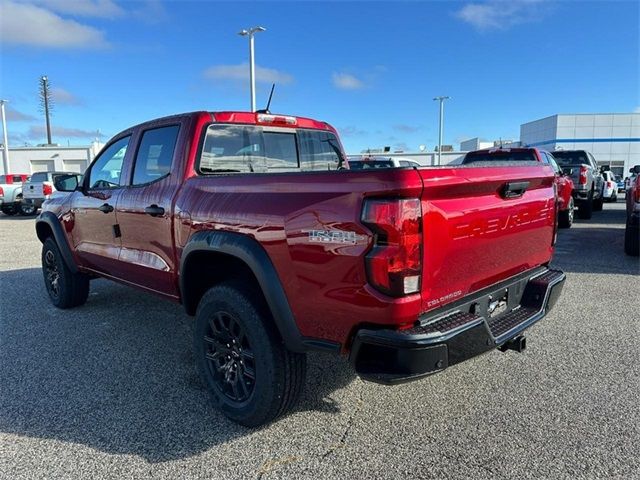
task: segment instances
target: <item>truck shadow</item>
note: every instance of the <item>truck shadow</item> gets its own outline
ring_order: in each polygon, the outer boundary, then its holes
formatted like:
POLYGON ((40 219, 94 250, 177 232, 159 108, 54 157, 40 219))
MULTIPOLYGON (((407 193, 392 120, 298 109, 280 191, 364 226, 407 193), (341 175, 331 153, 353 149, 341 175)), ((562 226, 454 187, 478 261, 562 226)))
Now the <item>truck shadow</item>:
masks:
MULTIPOLYGON (((109 453, 138 455, 153 463, 188 457, 254 432, 232 423, 210 406, 207 393, 195 372, 192 355, 192 318, 187 316, 180 306, 141 292, 103 280, 93 281, 88 304, 72 310, 62 311, 50 306, 42 282, 40 268, 0 272, 0 288, 3 292, 0 319, 0 431, 20 436, 52 439, 80 444, 109 453)), ((346 360, 329 355, 309 354, 307 389, 294 416, 306 411, 339 412, 340 406, 330 398, 332 393, 350 384, 356 376, 346 360)))

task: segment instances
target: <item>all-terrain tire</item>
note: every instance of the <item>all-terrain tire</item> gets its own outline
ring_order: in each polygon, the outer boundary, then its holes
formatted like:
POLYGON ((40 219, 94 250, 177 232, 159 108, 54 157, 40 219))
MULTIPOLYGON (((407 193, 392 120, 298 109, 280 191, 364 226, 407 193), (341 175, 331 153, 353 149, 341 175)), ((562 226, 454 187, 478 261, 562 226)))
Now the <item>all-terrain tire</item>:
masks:
POLYGON ((52 237, 48 237, 43 244, 42 253, 42 268, 45 285, 51 301, 54 306, 61 309, 66 309, 76 307, 85 303, 88 297, 90 286, 89 278, 86 274, 80 273, 73 273, 67 266, 62 256, 59 248, 56 242, 52 237))
POLYGON ((225 283, 213 287, 204 294, 197 308, 194 330, 194 356, 198 374, 210 393, 212 403, 230 419, 244 426, 255 427, 266 424, 289 411, 296 403, 304 387, 306 372, 306 354, 297 353, 287 350, 260 294, 234 283, 225 283))

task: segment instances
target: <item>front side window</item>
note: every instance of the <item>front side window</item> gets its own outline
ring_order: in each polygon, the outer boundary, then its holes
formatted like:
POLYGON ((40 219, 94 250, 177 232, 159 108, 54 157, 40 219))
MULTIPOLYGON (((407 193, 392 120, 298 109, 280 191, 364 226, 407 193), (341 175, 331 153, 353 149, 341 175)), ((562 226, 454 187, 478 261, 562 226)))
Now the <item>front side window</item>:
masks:
POLYGON ((180 126, 174 124, 173 126, 163 127, 145 131, 142 136, 139 148, 136 157, 133 176, 133 185, 140 185, 152 182, 161 178, 169 174, 171 167, 180 126))
POLYGON ((560 168, 554 158, 551 154, 545 154, 545 156, 547 156, 549 162, 553 168, 555 172, 559 174, 560 172, 560 168))
POLYGON ((103 189, 116 188, 121 185, 121 173, 125 155, 130 138, 130 135, 116 141, 105 149, 94 163, 89 174, 89 189, 103 189))

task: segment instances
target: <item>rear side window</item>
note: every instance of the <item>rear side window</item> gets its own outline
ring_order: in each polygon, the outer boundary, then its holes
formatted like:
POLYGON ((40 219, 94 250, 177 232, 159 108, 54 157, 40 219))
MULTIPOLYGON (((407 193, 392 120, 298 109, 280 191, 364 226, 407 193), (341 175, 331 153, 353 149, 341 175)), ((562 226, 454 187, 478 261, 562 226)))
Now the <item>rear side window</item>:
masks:
POLYGON ((313 130, 298 130, 300 146, 301 168, 304 170, 332 170, 338 167, 341 155, 341 151, 336 136, 330 132, 313 130))
POLYGON ((152 182, 161 178, 169 174, 173 160, 174 152, 180 127, 177 124, 172 126, 164 127, 148 130, 143 133, 136 157, 132 185, 140 185, 152 182))
POLYGON ((510 162, 533 161, 538 161, 533 150, 517 151, 513 151, 509 149, 501 149, 499 150, 487 151, 471 152, 466 154, 462 163, 467 164, 475 162, 510 162))
POLYGON ((48 176, 48 172, 37 172, 39 173, 34 173, 31 177, 30 182, 35 183, 43 182, 47 181, 48 176))
POLYGON ((201 174, 230 173, 262 173, 295 172, 303 170, 325 170, 337 168, 341 152, 336 136, 328 132, 308 130, 297 130, 286 128, 273 129, 250 125, 225 125, 215 124, 208 127, 203 144, 198 170, 201 174))

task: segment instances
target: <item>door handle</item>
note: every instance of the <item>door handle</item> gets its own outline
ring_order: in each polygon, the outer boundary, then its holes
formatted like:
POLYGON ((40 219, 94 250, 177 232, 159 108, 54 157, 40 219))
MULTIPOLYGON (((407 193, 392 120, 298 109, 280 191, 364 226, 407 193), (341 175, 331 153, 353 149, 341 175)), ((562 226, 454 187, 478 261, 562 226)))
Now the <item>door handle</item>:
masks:
POLYGON ((109 213, 113 212, 114 209, 113 206, 109 205, 110 204, 106 203, 102 205, 97 209, 104 213, 109 213))
POLYGON ((155 217, 164 215, 165 212, 164 208, 158 206, 158 205, 154 204, 145 208, 145 213, 151 216, 155 217))

